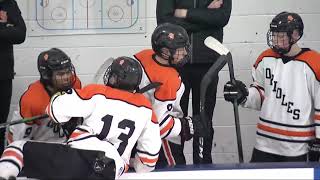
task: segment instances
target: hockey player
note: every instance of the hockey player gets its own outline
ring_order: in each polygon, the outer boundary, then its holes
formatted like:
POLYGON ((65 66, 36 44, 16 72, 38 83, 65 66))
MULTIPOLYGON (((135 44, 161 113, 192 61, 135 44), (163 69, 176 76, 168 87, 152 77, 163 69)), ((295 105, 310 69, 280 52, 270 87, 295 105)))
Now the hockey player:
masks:
MULTIPOLYGON (((70 58, 68 57, 66 53, 61 50, 56 48, 52 48, 39 54, 37 64, 40 75, 40 80, 33 82, 23 94, 20 99, 18 110, 14 112, 13 120, 24 118, 29 118, 35 116, 45 114, 45 109, 49 102, 52 95, 59 91, 63 91, 72 87, 77 88, 81 88, 81 84, 79 79, 76 76, 75 70, 70 58)), ((7 137, 9 143, 13 142, 14 140, 27 139, 47 141, 61 142, 66 140, 65 135, 66 134, 74 129, 72 123, 77 123, 76 117, 72 122, 65 125, 65 132, 59 124, 55 123, 49 118, 45 119, 24 124, 15 125, 10 127, 7 137)))
POLYGON ((194 126, 191 117, 184 117, 183 113, 180 107, 180 100, 184 90, 184 86, 178 73, 176 67, 184 65, 188 60, 190 56, 190 47, 188 35, 184 29, 180 26, 168 23, 165 23, 158 26, 153 32, 151 41, 152 43, 152 49, 144 50, 134 55, 143 67, 143 74, 140 88, 153 83, 161 83, 160 87, 146 92, 145 94, 151 102, 160 124, 160 132, 162 140, 162 148, 160 152, 159 159, 156 167, 162 167, 166 165, 172 166, 176 164, 185 164, 186 162, 183 152, 184 142, 191 139, 194 133, 199 128, 199 120, 194 122, 194 126))
MULTIPOLYGON (((240 80, 234 85, 229 82, 224 86, 224 94, 225 100, 233 102, 235 98, 238 103, 245 107, 260 110, 260 115, 257 127, 256 143, 252 155, 251 162, 274 162, 303 161, 307 161, 308 143, 316 138, 320 138, 319 128, 320 116, 320 73, 320 55, 316 51, 306 48, 300 48, 297 43, 303 34, 304 26, 302 19, 298 14, 289 12, 282 12, 274 17, 270 24, 270 28, 267 35, 267 42, 270 48, 262 53, 258 58, 252 68, 253 83, 248 89, 240 80)), ((312 147, 318 144, 313 142, 312 147)))
POLYGON ((127 169, 132 148, 136 145, 137 152, 133 161, 132 165, 137 172, 147 172, 153 170, 157 161, 159 152, 161 146, 160 129, 155 115, 152 110, 150 101, 143 95, 139 93, 135 93, 141 80, 142 75, 142 71, 141 67, 137 61, 131 58, 125 57, 118 57, 112 64, 105 73, 104 78, 105 85, 89 85, 80 90, 69 89, 65 92, 53 96, 47 110, 48 113, 56 123, 63 123, 68 121, 72 117, 84 117, 83 125, 78 126, 72 134, 66 145, 61 144, 17 141, 10 145, 5 151, 0 161, 0 176, 7 178, 10 176, 17 176, 19 170, 23 167, 26 176, 42 179, 45 178, 55 179, 59 178, 72 179, 117 178, 127 169))

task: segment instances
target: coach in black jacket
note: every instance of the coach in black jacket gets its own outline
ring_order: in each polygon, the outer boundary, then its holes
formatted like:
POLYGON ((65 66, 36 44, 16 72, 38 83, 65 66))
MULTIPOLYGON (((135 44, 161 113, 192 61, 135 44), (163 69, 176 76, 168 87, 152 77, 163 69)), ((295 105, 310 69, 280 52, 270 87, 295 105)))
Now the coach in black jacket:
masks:
MULTIPOLYGON (((26 35, 26 26, 21 14, 20 10, 15 0, 0 0, 0 87, 1 91, 0 96, 0 123, 6 122, 10 107, 11 98, 12 92, 12 80, 14 77, 14 65, 13 44, 19 44, 24 42, 26 35)), ((0 154, 2 154, 4 146, 4 138, 5 130, 0 128, 0 154)))
MULTIPOLYGON (((180 25, 186 29, 190 37, 192 48, 192 57, 188 64, 187 64, 182 68, 178 70, 186 87, 184 94, 181 100, 181 107, 186 116, 188 113, 188 106, 190 90, 192 88, 192 104, 193 116, 200 113, 200 85, 201 79, 218 57, 218 54, 206 47, 203 42, 207 36, 212 36, 222 42, 223 38, 223 27, 227 25, 230 17, 232 6, 232 0, 157 0, 157 20, 158 24, 166 22, 169 22, 180 25)), ((211 121, 216 101, 216 95, 218 80, 218 76, 213 79, 207 90, 205 105, 205 111, 210 119, 209 121, 210 125, 210 133, 209 137, 204 139, 203 163, 212 163, 211 155, 213 135, 212 121, 211 121)), ((194 163, 200 163, 199 155, 199 142, 194 138, 193 151, 193 159, 194 163)))

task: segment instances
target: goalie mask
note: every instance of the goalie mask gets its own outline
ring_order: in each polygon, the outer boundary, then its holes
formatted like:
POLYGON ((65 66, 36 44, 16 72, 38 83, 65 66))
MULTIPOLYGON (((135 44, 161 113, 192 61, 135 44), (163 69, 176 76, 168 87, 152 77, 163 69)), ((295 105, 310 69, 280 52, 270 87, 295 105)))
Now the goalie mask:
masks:
POLYGON ((104 84, 112 87, 132 92, 137 91, 142 78, 142 69, 139 63, 135 60, 129 57, 122 56, 114 60, 107 70, 104 76, 104 84))
POLYGON ((271 23, 270 24, 270 28, 267 34, 267 42, 270 48, 274 51, 281 55, 287 54, 291 49, 292 45, 294 44, 302 37, 303 33, 304 25, 302 20, 300 16, 296 13, 282 12, 273 18, 271 23))
POLYGON ((69 89, 74 85, 75 81, 75 70, 70 58, 61 50, 56 48, 55 48, 50 49, 50 50, 42 52, 38 57, 37 66, 38 64, 38 70, 40 74, 40 80, 44 85, 48 85, 54 88, 54 90, 59 91, 63 91, 69 89))
POLYGON ((185 29, 180 26, 168 23, 163 23, 165 24, 160 24, 154 31, 151 38, 152 48, 158 56, 162 57, 163 59, 168 60, 170 66, 176 67, 180 67, 184 65, 184 64, 188 62, 191 56, 190 44, 188 35, 185 29))

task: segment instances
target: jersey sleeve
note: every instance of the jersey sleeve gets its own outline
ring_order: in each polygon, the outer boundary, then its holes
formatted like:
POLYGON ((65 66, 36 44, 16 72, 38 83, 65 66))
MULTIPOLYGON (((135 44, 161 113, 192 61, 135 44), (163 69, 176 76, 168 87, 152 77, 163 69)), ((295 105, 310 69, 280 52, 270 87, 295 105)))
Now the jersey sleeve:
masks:
POLYGON ((310 86, 312 98, 314 103, 314 116, 315 130, 315 134, 316 138, 320 139, 320 83, 312 73, 313 72, 308 73, 311 75, 307 76, 307 83, 308 81, 310 86))
POLYGON ((156 115, 152 112, 152 119, 146 123, 146 125, 141 134, 137 142, 136 153, 133 161, 132 164, 136 172, 148 172, 152 171, 155 167, 156 163, 158 159, 159 153, 161 146, 161 142, 159 125, 156 119, 156 115))
MULTIPOLYGON (((247 100, 247 101, 241 106, 252 109, 260 110, 264 99, 264 73, 263 60, 262 62, 261 60, 259 64, 256 63, 252 68, 252 73, 253 83, 248 89, 249 95, 248 93, 247 100)), ((257 61, 259 61, 260 58, 263 58, 261 57, 259 57, 257 61)))
MULTIPOLYGON (((27 140, 31 138, 31 133, 34 125, 33 124, 19 123, 21 124, 12 125, 14 126, 9 126, 6 137, 9 144, 13 142, 14 141, 25 139, 27 140)), ((15 110, 17 111, 14 111, 12 117, 11 122, 14 121, 21 119, 23 118, 21 116, 19 110, 15 110)))
POLYGON ((158 118, 160 128, 160 132, 161 138, 165 139, 169 139, 174 138, 179 136, 181 129, 181 123, 179 119, 183 117, 183 113, 180 106, 180 100, 182 95, 184 91, 184 86, 182 82, 180 82, 178 88, 175 88, 170 90, 170 87, 173 87, 177 85, 171 85, 170 83, 166 83, 167 87, 163 87, 163 89, 167 89, 169 93, 175 93, 166 97, 171 97, 169 98, 157 98, 156 96, 155 101, 153 107, 155 111, 158 118))
POLYGON ((47 110, 46 110, 48 114, 55 122, 59 123, 63 123, 68 121, 73 117, 82 117, 86 118, 87 117, 91 114, 95 107, 95 105, 92 99, 82 99, 74 89, 71 89, 71 90, 62 94, 56 94, 52 96, 50 103, 47 108, 47 110))

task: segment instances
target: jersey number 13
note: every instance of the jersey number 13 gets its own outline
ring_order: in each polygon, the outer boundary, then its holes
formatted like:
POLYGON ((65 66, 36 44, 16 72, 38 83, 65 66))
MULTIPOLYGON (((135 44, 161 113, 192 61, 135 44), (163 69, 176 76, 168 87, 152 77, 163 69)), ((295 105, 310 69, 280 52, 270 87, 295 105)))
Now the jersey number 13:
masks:
MULTIPOLYGON (((117 150, 121 156, 125 150, 125 149, 128 144, 128 140, 132 135, 135 129, 135 122, 131 120, 125 119, 124 119, 120 121, 118 125, 118 128, 123 129, 129 128, 129 130, 128 134, 122 133, 118 136, 118 139, 122 141, 119 145, 118 149, 117 150)), ((106 115, 101 119, 104 123, 103 127, 99 135, 98 136, 99 139, 101 140, 106 138, 110 130, 113 117, 114 116, 108 115, 106 115)))

